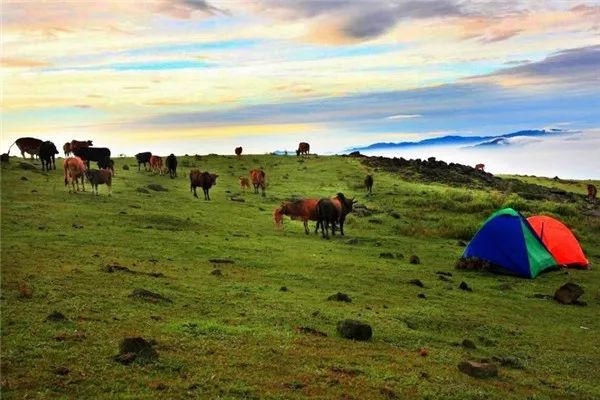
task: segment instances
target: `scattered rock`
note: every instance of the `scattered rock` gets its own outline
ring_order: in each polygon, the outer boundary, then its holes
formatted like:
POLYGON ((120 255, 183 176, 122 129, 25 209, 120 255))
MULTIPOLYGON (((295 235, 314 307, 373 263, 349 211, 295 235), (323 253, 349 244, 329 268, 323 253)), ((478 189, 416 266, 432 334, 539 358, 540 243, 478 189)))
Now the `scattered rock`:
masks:
POLYGON ((466 291, 472 292, 472 288, 470 288, 466 282, 462 281, 459 286, 459 289, 466 291))
POLYGON ((159 184, 151 183, 153 184, 149 184, 145 187, 154 191, 161 192, 167 192, 168 190, 168 189, 159 184))
POLYGON ((129 296, 130 297, 138 298, 144 300, 149 301, 155 303, 161 302, 165 302, 172 303, 172 300, 168 298, 157 293, 152 292, 145 289, 136 288, 129 296))
POLYGON ((225 259, 209 259, 209 262, 217 264, 234 264, 235 262, 236 261, 225 259))
POLYGON ((458 369, 462 372, 473 377, 478 378, 488 378, 497 377, 498 373, 498 367, 494 364, 485 362, 481 363, 470 361, 463 361, 458 364, 458 369))
POLYGON ((337 293, 332 295, 327 298, 327 300, 332 301, 346 302, 349 303, 351 302, 351 298, 346 294, 345 293, 337 292, 337 293))
POLYGON ((510 356, 504 357, 495 357, 496 356, 492 357, 492 359, 497 362, 499 362, 501 366, 504 366, 509 368, 518 369, 525 369, 525 366, 522 360, 517 357, 510 356))
POLYGON ((512 290, 512 285, 508 283, 502 283, 498 285, 498 289, 503 291, 512 290))
POLYGON ((157 358, 158 354, 153 347, 152 343, 141 337, 129 337, 122 340, 119 345, 119 354, 114 357, 114 360, 123 364, 129 364, 135 360, 144 362, 153 360, 157 358))
POLYGON ((28 178, 24 176, 23 176, 19 179, 22 181, 28 181, 28 178))
POLYGON ((143 187, 138 187, 136 190, 136 192, 147 194, 151 193, 145 188, 143 187))
POLYGON ((426 294, 424 293, 419 293, 417 296, 417 297, 422 299, 426 299, 426 294))
POLYGON ((451 277, 454 275, 451 272, 439 271, 436 272, 437 275, 441 275, 449 277, 451 277))
POLYGON ((389 252, 381 252, 379 256, 380 258, 389 259, 394 259, 395 257, 393 253, 389 252))
POLYGON ((285 286, 282 286, 280 289, 280 291, 285 292, 289 291, 287 290, 289 289, 285 286))
POLYGON ((554 294, 554 299, 558 302, 562 304, 566 304, 566 305, 575 303, 580 296, 584 294, 584 291, 582 287, 574 283, 569 282, 560 287, 554 294))
POLYGON ((295 330, 300 333, 313 335, 314 336, 323 337, 327 337, 327 334, 325 333, 310 327, 296 327, 295 330))
POLYGON ((211 275, 215 276, 219 276, 219 277, 223 276, 223 274, 221 270, 219 269, 213 269, 215 270, 211 271, 211 275))
POLYGON ((131 168, 126 164, 125 164, 122 166, 123 170, 128 170, 131 168))
POLYGON ((116 272, 122 272, 134 274, 136 273, 127 267, 122 266, 116 263, 112 263, 114 264, 109 264, 105 265, 102 269, 103 272, 111 273, 116 272))
POLYGON ((25 170, 36 170, 36 168, 34 165, 27 163, 23 162, 19 162, 18 167, 25 170))
POLYGON ((440 275, 439 274, 438 279, 446 282, 451 282, 452 280, 446 276, 444 275, 440 275))
POLYGON ((412 279, 408 282, 411 284, 422 288, 424 287, 424 284, 418 279, 412 279))
POLYGON ((61 313, 57 311, 54 311, 48 315, 45 320, 45 321, 54 322, 62 322, 67 320, 67 319, 64 314, 61 313))
POLYGON ((348 240, 347 239, 346 244, 351 245, 355 245, 359 243, 358 239, 354 238, 348 240))
POLYGON ((68 374, 69 374, 70 370, 66 367, 62 366, 60 366, 54 369, 54 373, 57 375, 64 376, 68 374))
POLYGON ((370 325, 354 320, 347 319, 342 321, 338 322, 337 326, 337 330, 340 335, 345 338, 354 340, 363 341, 369 340, 372 336, 372 329, 370 325))
POLYGON ((476 349, 476 345, 475 344, 472 340, 468 339, 463 339, 462 344, 463 347, 465 348, 472 349, 476 349))
POLYGON ((412 264, 420 264, 420 260, 418 256, 416 255, 411 255, 409 261, 412 264))
POLYGON ((18 286, 19 296, 20 298, 29 299, 33 297, 33 293, 34 291, 32 286, 28 283, 24 281, 20 281, 18 286))

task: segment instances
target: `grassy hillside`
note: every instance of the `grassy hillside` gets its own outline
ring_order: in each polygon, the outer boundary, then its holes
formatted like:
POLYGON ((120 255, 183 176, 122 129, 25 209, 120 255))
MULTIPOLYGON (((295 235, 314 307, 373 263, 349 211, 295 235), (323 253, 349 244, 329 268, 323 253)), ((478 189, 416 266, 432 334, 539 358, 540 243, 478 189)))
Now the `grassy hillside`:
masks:
MULTIPOLYGON (((388 399, 392 398, 461 399, 591 399, 600 397, 600 271, 552 271, 533 280, 453 269, 464 244, 492 211, 510 205, 527 214, 549 212, 573 227, 593 265, 600 265, 600 218, 582 214, 584 202, 529 201, 513 193, 404 180, 397 173, 371 170, 358 159, 339 157, 305 158, 249 155, 239 158, 219 156, 181 158, 177 180, 138 171, 132 159, 117 159, 112 198, 106 196, 106 186, 96 198, 89 193, 68 194, 63 184, 62 169, 45 173, 20 169, 15 157, 1 175, 2 398, 32 398, 301 398, 388 399), (301 223, 286 218, 284 231, 274 229, 271 210, 290 197, 324 197, 341 191, 360 200, 360 211, 347 217, 346 236, 324 240, 313 234, 306 236, 301 223), (124 365, 114 361, 122 337, 141 336, 156 343, 157 361, 124 365), (504 359, 498 379, 478 380, 457 371, 460 360, 504 359), (193 167, 220 174, 209 201, 192 197, 186 173, 193 167), (551 294, 568 280, 584 286, 586 307, 564 306, 533 294, 551 294), (374 334, 370 342, 353 342, 337 336, 335 325, 347 317, 370 323, 374 334), (240 192, 237 177, 258 166, 265 168, 268 184, 266 197, 240 192), (135 289, 146 289, 171 299, 154 303, 130 296, 135 289), (366 172, 375 174, 374 195, 367 197, 361 182, 366 172), (351 304, 326 300, 337 291, 350 295, 351 304), (55 310, 64 314, 68 320, 55 323, 44 319, 55 310), (300 332, 297 327, 309 327, 325 333, 325 337, 300 332), (153 183, 162 185, 169 191, 137 190, 153 183), (462 280, 472 287, 472 293, 457 289, 462 280), (473 341, 475 350, 461 345, 464 338, 473 341), (415 278, 424 282, 424 289, 408 283, 415 278), (441 280, 437 272, 450 272, 449 281, 441 280), (411 255, 419 256, 420 264, 409 263, 411 255), (106 267, 119 264, 133 272, 106 267)), ((582 194, 581 185, 571 185, 575 193, 582 194)))

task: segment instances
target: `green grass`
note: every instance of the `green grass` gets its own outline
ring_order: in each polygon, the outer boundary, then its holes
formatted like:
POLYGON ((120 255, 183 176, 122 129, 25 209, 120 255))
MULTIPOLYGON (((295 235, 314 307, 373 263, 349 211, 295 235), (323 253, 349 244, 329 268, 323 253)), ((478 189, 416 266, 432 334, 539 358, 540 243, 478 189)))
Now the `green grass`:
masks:
MULTIPOLYGON (((393 175, 366 169, 357 159, 338 157, 285 157, 248 155, 241 158, 218 156, 180 158, 179 177, 175 180, 138 171, 132 159, 117 159, 112 199, 106 196, 106 186, 96 198, 89 191, 70 195, 64 187, 61 169, 47 173, 19 170, 15 157, 1 175, 2 398, 38 398, 275 398, 371 398, 484 399, 591 399, 600 397, 600 273, 596 270, 546 273, 533 280, 453 269, 454 262, 464 250, 456 241, 468 240, 490 213, 503 206, 515 206, 527 215, 538 213, 554 214, 573 227, 592 263, 600 264, 599 218, 581 215, 584 205, 522 200, 518 195, 407 182, 393 175), (375 212, 369 216, 349 215, 344 236, 327 241, 313 234, 306 236, 301 223, 286 218, 284 231, 274 229, 271 210, 290 197, 325 197, 342 191, 375 212), (154 362, 124 366, 113 361, 121 338, 134 335, 155 340, 159 358, 154 362), (491 357, 517 357, 523 368, 502 367, 498 379, 478 380, 458 372, 457 362, 491 357), (587 307, 572 307, 530 297, 537 293, 550 294, 568 280, 584 285, 587 307), (192 198, 187 177, 190 167, 220 174, 209 201, 192 198), (347 318, 359 319, 373 326, 373 340, 365 343, 343 340, 334 332, 337 321, 347 318), (267 173, 267 196, 241 192, 236 178, 261 165, 267 173), (144 288, 170 298, 173 302, 150 303, 128 296, 136 288, 144 288), (114 262, 138 272, 163 272, 164 277, 119 272, 105 273, 102 267, 114 262), (375 174, 374 195, 367 197, 360 182, 367 172, 375 174), (169 192, 138 193, 136 189, 154 182, 163 185, 169 192), (296 326, 309 326, 328 334, 326 338, 297 333, 296 326), (339 291, 350 294, 352 303, 329 302, 326 297, 339 291), (47 315, 56 309, 68 317, 67 322, 44 322, 47 315), (18 288, 24 281, 34 290, 31 298, 22 298, 18 288), (439 281, 436 271, 452 271, 452 282, 439 281), (468 350, 459 345, 465 337, 474 341, 478 349, 468 350), (457 289, 463 279, 473 288, 472 294, 457 289), (69 367, 69 375, 55 375, 55 367, 69 367), (384 252, 403 255, 392 260, 379 257, 384 252), (408 284, 410 279, 421 279, 425 289, 408 284), (420 266, 408 263, 413 253, 421 258, 420 266), (212 264, 214 258, 232 260, 234 264, 212 264), (500 283, 510 283, 512 290, 499 290, 500 283), (210 274, 215 267, 223 271, 221 277, 210 274), (428 349, 428 357, 418 355, 421 348, 428 349), (245 202, 230 201, 231 196, 244 198, 245 202)), ((535 183, 551 185, 551 180, 536 179, 535 183)))

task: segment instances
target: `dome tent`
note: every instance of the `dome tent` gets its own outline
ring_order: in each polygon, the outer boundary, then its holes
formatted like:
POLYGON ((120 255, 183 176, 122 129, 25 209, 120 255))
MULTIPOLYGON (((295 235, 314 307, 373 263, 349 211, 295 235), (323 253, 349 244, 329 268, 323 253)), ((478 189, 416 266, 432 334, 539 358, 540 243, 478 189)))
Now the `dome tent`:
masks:
POLYGON ((493 213, 475 235, 463 253, 463 257, 468 259, 473 257, 487 261, 506 270, 506 272, 523 277, 534 278, 541 272, 558 264, 552 255, 546 248, 531 226, 521 214, 510 208, 505 208, 493 213))
POLYGON ((558 264, 571 267, 589 268, 589 262, 585 256, 579 243, 570 229, 558 220, 548 216, 537 215, 527 218, 527 220, 550 253, 552 254, 558 264))

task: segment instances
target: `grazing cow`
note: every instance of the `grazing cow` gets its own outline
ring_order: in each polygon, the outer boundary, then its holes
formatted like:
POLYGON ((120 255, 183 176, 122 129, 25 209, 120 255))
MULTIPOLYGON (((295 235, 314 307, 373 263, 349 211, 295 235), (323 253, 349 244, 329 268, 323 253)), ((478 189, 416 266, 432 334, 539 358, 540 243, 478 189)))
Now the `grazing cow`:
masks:
POLYGON ((481 164, 476 164, 475 167, 476 170, 484 171, 485 165, 480 163, 481 164))
POLYGON ((145 168, 145 170, 147 170, 147 166, 146 164, 150 162, 150 158, 152 157, 152 153, 150 152, 143 152, 135 155, 138 165, 138 171, 140 171, 140 167, 142 163, 143 164, 145 168))
POLYGON ((371 175, 367 175, 365 178, 364 183, 367 190, 368 194, 372 194, 373 180, 373 176, 371 175))
POLYGON ((189 175, 190 179, 190 191, 193 191, 194 197, 198 198, 196 191, 196 187, 202 187, 204 194, 205 200, 210 200, 209 193, 209 189, 214 185, 216 185, 216 180, 218 175, 207 172, 201 172, 198 170, 191 170, 189 175))
POLYGON ((30 137, 18 138, 9 148, 8 153, 9 155, 10 150, 15 143, 20 151, 23 158, 25 158, 25 153, 30 154, 32 160, 34 156, 39 156, 39 147, 43 142, 42 140, 30 137))
MULTIPOLYGON (((86 168, 85 164, 81 158, 77 157, 70 157, 65 159, 63 164, 64 172, 64 181, 66 187, 70 182, 72 186, 72 191, 75 192, 75 183, 77 186, 77 191, 79 191, 79 178, 81 178, 81 182, 83 187, 83 191, 85 191, 84 178, 86 168)), ((71 189, 69 189, 69 193, 71 193, 71 189)))
POLYGON ((106 184, 108 188, 108 195, 111 196, 112 192, 112 171, 105 169, 95 170, 97 169, 86 170, 85 175, 88 181, 92 187, 92 191, 95 195, 99 195, 98 188, 98 184, 106 184))
POLYGON ((588 184, 587 186, 588 196, 587 194, 588 201, 595 203, 596 201, 597 194, 597 190, 596 186, 592 184, 588 184))
POLYGON ((177 176, 176 172, 178 163, 176 156, 173 155, 175 154, 171 154, 166 158, 165 163, 166 167, 168 171, 169 175, 172 179, 176 177, 177 176))
POLYGON ((63 146, 63 148, 64 156, 67 157, 72 153, 71 146, 70 142, 66 142, 63 146))
MULTIPOLYGON (((317 205, 320 199, 298 199, 300 200, 282 202, 281 207, 274 209, 274 222, 277 227, 283 227, 283 216, 285 215, 289 216, 292 220, 302 220, 305 228, 305 233, 309 235, 308 221, 318 221, 317 205)), ((320 225, 318 222, 314 233, 317 233, 320 225)))
POLYGON ((55 155, 59 153, 56 147, 53 142, 49 141, 45 141, 40 145, 39 150, 39 156, 42 163, 42 171, 49 171, 51 167, 56 170, 55 161, 55 155))
POLYGON ((266 185, 265 176, 265 172, 262 170, 256 169, 254 169, 250 171, 250 176, 254 189, 254 193, 258 194, 258 188, 260 187, 262 191, 262 196, 265 196, 265 189, 266 185))
POLYGON ((158 174, 163 175, 163 162, 162 157, 154 155, 153 154, 150 158, 150 170, 155 173, 160 173, 158 174))
POLYGON ((241 146, 235 148, 235 153, 237 157, 241 156, 243 149, 241 146))
POLYGON ((103 168, 110 168, 110 156, 111 154, 110 149, 103 147, 84 147, 76 149, 75 150, 71 144, 72 151, 75 156, 79 157, 84 160, 88 169, 90 168, 90 161, 94 161, 99 163, 103 168))
POLYGON ((93 146, 93 142, 91 140, 81 141, 76 140, 72 140, 70 143, 70 149, 75 155, 75 151, 83 148, 87 148, 93 146))
POLYGON ((340 212, 334 201, 330 199, 325 198, 319 200, 317 204, 318 224, 320 224, 322 228, 322 237, 329 239, 329 226, 331 223, 331 229, 332 235, 335 235, 335 224, 340 218, 340 212))
POLYGON ((245 191, 247 189, 245 188, 250 189, 250 183, 248 178, 244 177, 239 177, 240 188, 245 191))
POLYGON ((299 145, 298 149, 296 151, 297 156, 301 156, 299 155, 304 154, 308 155, 310 151, 310 146, 308 143, 304 142, 300 142, 299 145))

